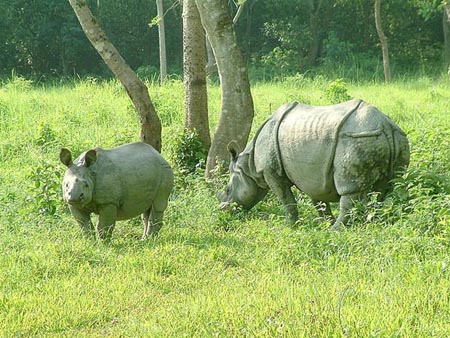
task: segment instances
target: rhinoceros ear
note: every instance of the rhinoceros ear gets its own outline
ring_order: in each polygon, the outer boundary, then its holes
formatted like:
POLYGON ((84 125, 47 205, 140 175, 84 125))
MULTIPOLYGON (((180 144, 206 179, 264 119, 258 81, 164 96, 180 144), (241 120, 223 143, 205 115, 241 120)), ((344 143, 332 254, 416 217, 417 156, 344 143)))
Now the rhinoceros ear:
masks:
POLYGON ((239 152, 239 147, 238 143, 234 140, 233 140, 227 145, 227 149, 228 151, 231 155, 231 158, 234 162, 238 156, 239 152))
POLYGON ((85 154, 85 158, 84 161, 86 166, 89 167, 96 162, 97 158, 97 152, 95 149, 91 149, 85 154))
POLYGON ((66 149, 67 148, 62 148, 60 152, 60 160, 65 166, 69 167, 73 164, 72 160, 72 156, 70 150, 66 149))

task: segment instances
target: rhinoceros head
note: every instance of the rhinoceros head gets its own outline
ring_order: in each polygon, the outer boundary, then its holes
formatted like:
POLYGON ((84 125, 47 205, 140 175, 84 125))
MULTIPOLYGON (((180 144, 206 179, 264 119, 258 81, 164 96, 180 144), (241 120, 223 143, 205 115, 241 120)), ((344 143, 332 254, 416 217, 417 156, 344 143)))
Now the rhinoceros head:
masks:
POLYGON ((246 150, 239 154, 239 147, 235 141, 231 141, 228 145, 228 150, 231 156, 230 166, 229 164, 230 178, 229 182, 224 192, 219 195, 219 199, 223 202, 221 207, 225 207, 231 203, 236 203, 246 209, 250 209, 255 205, 267 194, 268 190, 257 183, 258 181, 249 165, 250 153, 246 150))
POLYGON ((60 154, 60 160, 67 168, 62 183, 63 197, 66 202, 72 205, 83 206, 87 204, 91 201, 94 187, 94 181, 92 172, 90 168, 97 160, 97 152, 94 150, 89 150, 84 156, 80 156, 80 159, 76 163, 72 162, 72 157, 71 153, 68 149, 62 148, 60 154))

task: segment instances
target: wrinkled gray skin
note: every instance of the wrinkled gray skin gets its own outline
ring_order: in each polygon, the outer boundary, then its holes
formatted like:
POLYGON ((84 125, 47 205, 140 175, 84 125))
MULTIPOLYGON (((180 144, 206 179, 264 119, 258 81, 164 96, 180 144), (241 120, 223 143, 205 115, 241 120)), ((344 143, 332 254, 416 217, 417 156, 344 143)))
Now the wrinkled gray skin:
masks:
POLYGON ((107 150, 99 148, 92 149, 83 153, 73 162, 71 152, 63 147, 60 154, 60 160, 67 168, 62 182, 63 198, 68 203, 70 211, 82 229, 84 234, 89 237, 95 237, 95 231, 89 215, 94 213, 99 215, 96 231, 100 239, 110 240, 116 221, 129 219, 142 214, 144 229, 142 239, 144 239, 150 234, 156 235, 163 224, 162 220, 173 185, 173 172, 170 166, 154 148, 142 142, 135 142, 107 150))
POLYGON ((409 143, 404 132, 387 117, 372 106, 361 100, 353 100, 336 105, 316 107, 299 104, 289 111, 296 103, 283 105, 266 121, 257 133, 255 137, 240 154, 235 141, 230 142, 228 149, 231 155, 230 172, 230 180, 224 192, 219 195, 223 207, 233 202, 248 210, 265 197, 270 188, 283 203, 289 222, 296 223, 298 216, 296 202, 290 187, 294 186, 310 196, 321 217, 333 219, 329 202, 340 201, 339 215, 330 229, 337 230, 346 222, 349 210, 353 205, 353 201, 364 198, 369 192, 375 191, 380 192, 381 199, 391 188, 389 181, 404 171, 409 163, 409 143))

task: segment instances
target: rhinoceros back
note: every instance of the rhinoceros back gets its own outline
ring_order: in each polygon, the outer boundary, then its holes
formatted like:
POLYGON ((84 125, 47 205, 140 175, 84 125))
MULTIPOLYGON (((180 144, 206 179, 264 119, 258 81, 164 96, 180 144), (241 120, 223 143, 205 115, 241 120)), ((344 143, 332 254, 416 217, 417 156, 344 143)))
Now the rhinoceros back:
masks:
POLYGON ((301 190, 316 200, 331 201, 339 199, 335 186, 332 172, 333 161, 340 130, 346 121, 358 108, 362 100, 352 100, 347 102, 331 106, 311 106, 299 104, 288 114, 282 120, 278 129, 278 145, 283 169, 286 176, 301 190))

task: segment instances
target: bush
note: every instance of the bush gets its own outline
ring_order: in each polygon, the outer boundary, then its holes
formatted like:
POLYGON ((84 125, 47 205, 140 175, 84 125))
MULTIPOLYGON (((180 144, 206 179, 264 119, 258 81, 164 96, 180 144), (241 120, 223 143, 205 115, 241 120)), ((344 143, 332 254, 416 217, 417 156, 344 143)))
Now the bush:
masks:
POLYGON ((39 137, 36 142, 36 143, 40 148, 43 152, 44 151, 51 149, 56 145, 57 141, 56 135, 55 133, 49 124, 44 124, 39 127, 39 137))
POLYGON ((61 191, 61 174, 62 170, 61 166, 52 163, 48 161, 43 161, 42 164, 33 169, 27 177, 32 183, 28 189, 28 195, 24 201, 29 205, 33 212, 40 214, 52 216, 56 216, 58 208, 62 206, 61 191))
POLYGON ((7 91, 15 91, 24 92, 29 91, 32 87, 33 81, 24 78, 24 77, 17 75, 13 70, 11 78, 7 81, 4 87, 7 91))
POLYGON ((325 90, 325 94, 328 99, 333 103, 337 103, 350 100, 352 98, 351 97, 348 93, 347 85, 344 81, 343 79, 337 79, 329 83, 325 90))
POLYGON ((200 169, 205 167, 206 160, 207 156, 207 151, 201 140, 199 139, 196 131, 185 130, 183 134, 179 136, 179 138, 175 140, 173 146, 174 160, 178 170, 182 173, 194 173, 200 169))
POLYGON ((148 81, 157 83, 159 79, 159 69, 153 66, 146 65, 146 66, 139 66, 136 72, 139 78, 148 81))

